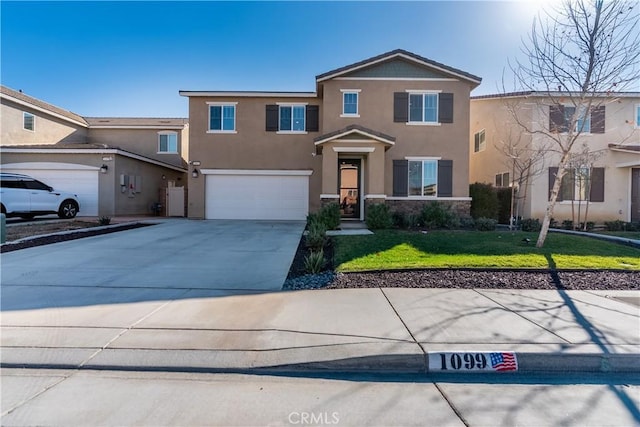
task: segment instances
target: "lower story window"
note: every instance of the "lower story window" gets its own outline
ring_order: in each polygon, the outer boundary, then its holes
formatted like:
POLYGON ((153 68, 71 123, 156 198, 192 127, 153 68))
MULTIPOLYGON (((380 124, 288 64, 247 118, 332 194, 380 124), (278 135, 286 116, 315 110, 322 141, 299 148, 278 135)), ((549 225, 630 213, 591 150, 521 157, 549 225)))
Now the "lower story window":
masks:
POLYGON ((437 196, 438 160, 423 160, 421 161, 409 161, 409 174, 409 196, 437 196))
POLYGON ((507 171, 506 173, 500 173, 495 175, 495 186, 498 187, 509 187, 511 183, 510 182, 510 175, 507 171))

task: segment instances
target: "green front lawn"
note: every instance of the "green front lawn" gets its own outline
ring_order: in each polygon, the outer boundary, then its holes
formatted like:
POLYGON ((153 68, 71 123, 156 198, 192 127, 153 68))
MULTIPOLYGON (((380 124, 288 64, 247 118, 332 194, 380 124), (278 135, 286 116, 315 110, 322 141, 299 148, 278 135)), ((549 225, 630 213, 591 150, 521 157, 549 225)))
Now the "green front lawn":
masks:
POLYGON ((443 231, 432 231, 425 233, 394 230, 379 230, 374 235, 358 236, 336 236, 335 257, 336 269, 343 272, 388 269, 463 267, 490 268, 547 268, 554 267, 560 269, 619 269, 640 270, 640 249, 585 237, 554 233, 550 233, 542 249, 534 248, 538 233, 511 232, 443 231), (530 243, 523 242, 526 238, 530 239, 530 243))

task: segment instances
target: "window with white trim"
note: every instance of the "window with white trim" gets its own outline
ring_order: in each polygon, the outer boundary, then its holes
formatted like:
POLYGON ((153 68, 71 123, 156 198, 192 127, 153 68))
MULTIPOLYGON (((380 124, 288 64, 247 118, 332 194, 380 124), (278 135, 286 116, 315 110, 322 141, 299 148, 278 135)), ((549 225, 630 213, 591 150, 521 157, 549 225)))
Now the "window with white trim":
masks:
MULTIPOLYGON (((591 129, 591 116, 588 108, 583 105, 580 109, 576 119, 574 132, 590 133, 591 129)), ((568 125, 571 121, 576 111, 576 107, 570 106, 564 106, 565 123, 568 125)))
POLYGON ((178 151, 177 136, 177 132, 158 132, 158 153, 177 153, 178 151))
POLYGON ((356 117, 359 116, 358 104, 359 98, 359 90, 342 90, 343 105, 342 116, 352 116, 356 117))
POLYGON ((434 159, 432 160, 408 161, 408 177, 409 181, 408 188, 408 196, 437 196, 438 161, 434 159))
POLYGON ((476 152, 484 151, 486 147, 485 134, 485 129, 484 129, 474 134, 474 152, 478 153, 476 152))
POLYGON ((35 131, 35 115, 32 114, 27 112, 23 112, 23 129, 26 130, 31 131, 35 131))
POLYGON ((279 131, 288 132, 305 132, 305 123, 306 109, 305 105, 279 105, 279 131))
POLYGON ((640 104, 637 104, 635 107, 635 126, 636 128, 640 128, 640 104))
POLYGON ((230 103, 223 104, 225 103, 219 104, 209 103, 209 124, 208 131, 213 133, 236 132, 236 103, 228 104, 230 103))
POLYGON ((418 123, 438 123, 438 93, 409 93, 409 122, 418 123))

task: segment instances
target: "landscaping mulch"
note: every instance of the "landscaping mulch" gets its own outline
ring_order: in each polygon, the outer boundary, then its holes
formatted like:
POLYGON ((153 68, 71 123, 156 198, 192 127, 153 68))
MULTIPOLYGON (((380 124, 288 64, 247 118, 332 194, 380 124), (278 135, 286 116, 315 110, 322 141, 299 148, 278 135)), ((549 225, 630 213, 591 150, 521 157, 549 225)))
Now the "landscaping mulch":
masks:
POLYGON ((308 275, 304 269, 304 259, 308 252, 303 236, 300 243, 283 289, 289 290, 298 289, 335 289, 358 288, 399 287, 405 288, 520 289, 561 290, 640 290, 640 272, 623 270, 570 270, 498 269, 457 269, 449 268, 343 273, 333 273, 333 244, 330 238, 324 249, 328 262, 326 271, 318 275, 308 275))
POLYGON ((149 226, 155 224, 135 223, 127 223, 120 225, 116 225, 106 228, 84 228, 71 232, 63 234, 58 234, 46 235, 26 240, 14 242, 8 242, 0 246, 0 253, 4 253, 27 248, 61 242, 82 238, 106 234, 121 231, 134 229, 149 226))
POLYGON ((640 290, 640 272, 628 271, 606 271, 602 270, 594 271, 511 270, 442 269, 374 272, 368 273, 338 273, 325 289, 393 287, 416 288, 459 288, 468 289, 472 288, 497 289, 531 289, 554 290, 560 289, 573 290, 640 290))

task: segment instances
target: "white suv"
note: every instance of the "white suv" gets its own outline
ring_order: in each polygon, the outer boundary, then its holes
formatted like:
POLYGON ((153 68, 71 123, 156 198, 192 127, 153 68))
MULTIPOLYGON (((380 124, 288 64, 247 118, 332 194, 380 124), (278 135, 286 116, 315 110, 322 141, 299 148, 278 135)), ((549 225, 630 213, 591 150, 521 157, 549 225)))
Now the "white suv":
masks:
POLYGON ((77 195, 59 191, 27 175, 8 173, 0 173, 0 200, 1 212, 10 217, 15 216, 30 219, 37 215, 45 215, 55 213, 61 218, 74 218, 80 210, 77 195))

